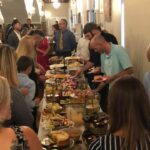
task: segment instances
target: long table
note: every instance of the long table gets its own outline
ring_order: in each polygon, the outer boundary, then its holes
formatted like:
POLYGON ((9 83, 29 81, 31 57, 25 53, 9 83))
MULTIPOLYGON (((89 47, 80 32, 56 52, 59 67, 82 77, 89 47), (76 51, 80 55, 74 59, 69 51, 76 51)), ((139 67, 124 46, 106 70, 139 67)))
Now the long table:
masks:
MULTIPOLYGON (((74 144, 74 146, 69 149, 76 150, 87 150, 87 146, 86 145, 83 141, 82 138, 82 134, 84 130, 84 125, 82 124, 83 125, 78 125, 77 128, 79 128, 81 131, 80 139, 79 140, 80 142, 74 144)), ((72 109, 76 110, 77 113, 83 113, 84 116, 85 110, 85 103, 75 103, 73 104, 69 104, 65 105, 66 110, 68 108, 74 108, 72 109)), ((41 125, 42 121, 42 117, 41 117, 39 125, 38 136, 41 141, 47 136, 48 133, 49 135, 50 130, 48 130, 44 129, 41 125)), ((41 105, 40 111, 42 112, 46 105, 47 104, 46 99, 46 94, 44 94, 44 96, 42 100, 40 105, 41 105)), ((67 116, 69 116, 68 114, 67 116)), ((71 119, 70 117, 69 119, 71 119)), ((75 125, 76 127, 76 124, 75 125)))

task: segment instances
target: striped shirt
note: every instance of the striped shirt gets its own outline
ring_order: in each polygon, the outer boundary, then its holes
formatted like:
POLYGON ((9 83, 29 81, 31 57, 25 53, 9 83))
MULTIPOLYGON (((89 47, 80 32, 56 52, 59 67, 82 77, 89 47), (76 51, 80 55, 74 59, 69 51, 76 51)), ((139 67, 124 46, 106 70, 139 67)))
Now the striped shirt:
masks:
MULTIPOLYGON (((115 136, 111 134, 107 134, 109 135, 102 136, 100 137, 96 140, 91 143, 89 147, 89 150, 121 150, 122 146, 124 142, 124 138, 118 137, 120 136, 115 136)), ((146 150, 150 150, 150 136, 147 136, 147 138, 145 142, 146 146, 146 149, 144 147, 144 149, 142 148, 142 144, 138 143, 137 142, 136 149, 137 150, 146 150)))

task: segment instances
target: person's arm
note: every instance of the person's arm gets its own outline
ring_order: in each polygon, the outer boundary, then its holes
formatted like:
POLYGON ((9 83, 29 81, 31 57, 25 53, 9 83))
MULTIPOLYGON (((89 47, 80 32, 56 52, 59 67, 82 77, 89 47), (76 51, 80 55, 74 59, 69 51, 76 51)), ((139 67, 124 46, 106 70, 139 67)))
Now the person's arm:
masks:
POLYGON ((150 79, 150 72, 146 72, 144 76, 143 84, 147 93, 150 99, 150 81, 149 83, 150 79))
POLYGON ((149 82, 148 78, 149 80, 148 75, 150 73, 146 72, 144 76, 143 84, 147 92, 149 88, 148 84, 149 86, 148 82, 149 84, 148 80, 149 82))
POLYGON ((36 86, 35 87, 35 82, 30 79, 29 82, 27 79, 26 84, 27 82, 26 86, 29 90, 29 93, 26 95, 25 100, 29 107, 32 108, 35 106, 35 102, 33 100, 35 96, 36 86))
POLYGON ((21 126, 21 130, 22 130, 24 135, 28 142, 30 150, 42 150, 42 146, 35 132, 30 128, 25 126, 21 126))
POLYGON ((71 33, 69 37, 70 41, 71 49, 72 50, 76 49, 77 45, 75 37, 75 36, 71 31, 71 33))
POLYGON ((42 53, 42 54, 46 53, 37 47, 36 50, 36 51, 42 53))
POLYGON ((77 76, 83 73, 87 70, 93 67, 94 65, 92 62, 88 61, 87 62, 81 69, 76 72, 75 76, 77 76))
POLYGON ((13 102, 12 103, 11 110, 12 108, 12 116, 11 120, 14 125, 24 125, 32 127, 33 125, 34 118, 33 117, 32 113, 27 106, 24 99, 23 95, 16 89, 11 89, 11 97, 13 102))
POLYGON ((21 93, 22 95, 26 96, 29 92, 28 88, 24 87, 18 89, 21 93))
POLYGON ((82 48, 81 50, 82 46, 82 38, 80 38, 77 45, 77 56, 81 56, 81 52, 82 48))
POLYGON ((44 56, 48 54, 50 50, 50 46, 48 42, 48 45, 46 46, 48 46, 44 54, 44 56))
POLYGON ((14 43, 15 41, 11 33, 8 37, 7 42, 8 45, 13 46, 14 46, 14 43))
POLYGON ((102 82, 100 82, 99 86, 93 91, 96 92, 103 90, 102 89, 107 85, 105 84, 109 84, 117 79, 126 75, 131 75, 133 72, 133 67, 129 67, 131 68, 128 68, 114 75, 107 78, 108 79, 102 82))
POLYGON ((131 75, 133 72, 133 67, 129 67, 131 68, 128 68, 112 76, 109 76, 111 77, 107 79, 109 80, 106 80, 107 85, 108 84, 117 79, 123 76, 127 75, 131 75))
POLYGON ((89 41, 83 38, 80 38, 77 45, 77 54, 76 52, 77 56, 81 57, 81 59, 83 59, 85 61, 89 61, 90 59, 89 45, 89 41))
MULTIPOLYGON (((45 74, 45 72, 46 72, 44 68, 41 64, 37 63, 36 62, 36 66, 39 70, 40 68, 40 74, 45 74)), ((37 74, 38 74, 38 73, 37 72, 37 74)))
POLYGON ((43 56, 47 55, 50 49, 49 43, 48 39, 43 39, 45 40, 45 44, 47 44, 47 48, 46 51, 44 51, 37 47, 36 49, 38 53, 39 52, 43 54, 43 56))

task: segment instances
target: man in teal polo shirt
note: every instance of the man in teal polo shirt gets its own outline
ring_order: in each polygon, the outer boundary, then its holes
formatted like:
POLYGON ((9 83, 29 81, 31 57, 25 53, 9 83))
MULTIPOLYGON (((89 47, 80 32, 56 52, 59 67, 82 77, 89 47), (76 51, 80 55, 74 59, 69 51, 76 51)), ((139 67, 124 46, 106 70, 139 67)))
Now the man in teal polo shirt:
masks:
MULTIPOLYGON (((117 45, 110 43, 105 40, 103 36, 99 35, 100 36, 95 35, 97 36, 94 36, 90 43, 90 48, 95 50, 97 52, 101 53, 101 72, 104 73, 105 78, 101 78, 100 76, 99 81, 100 82, 99 86, 93 91, 97 92, 101 91, 105 86, 113 82, 117 79, 125 75, 129 75, 133 73, 133 67, 129 57, 127 53, 126 49, 125 49, 119 45, 117 45)), ((107 103, 106 104, 107 106, 107 103)))
POLYGON ((94 36, 90 43, 90 48, 94 49, 97 52, 102 53, 101 56, 101 72, 105 73, 103 74, 107 76, 108 76, 106 80, 105 79, 105 83, 110 83, 118 78, 122 76, 131 74, 133 73, 133 69, 132 64, 128 55, 126 49, 125 49, 119 45, 117 45, 110 43, 105 40, 103 36, 99 35, 100 36, 94 36))
POLYGON ((118 45, 115 45, 111 43, 109 43, 110 49, 111 50, 107 53, 105 53, 105 51, 102 53, 101 58, 102 65, 101 66, 101 71, 105 73, 104 74, 108 76, 112 76, 119 73, 123 71, 124 73, 128 70, 125 70, 129 68, 133 66, 132 65, 126 50, 122 47, 118 45))

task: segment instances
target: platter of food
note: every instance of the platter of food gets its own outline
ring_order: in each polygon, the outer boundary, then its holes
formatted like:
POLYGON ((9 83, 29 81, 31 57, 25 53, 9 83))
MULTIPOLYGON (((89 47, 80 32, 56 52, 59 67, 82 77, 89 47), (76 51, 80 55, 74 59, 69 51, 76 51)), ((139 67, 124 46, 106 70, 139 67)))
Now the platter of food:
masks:
POLYGON ((82 136, 83 140, 86 144, 87 145, 89 146, 92 142, 98 138, 98 135, 97 134, 93 134, 89 129, 87 129, 83 132, 82 136))
POLYGON ((41 120, 40 124, 43 129, 47 130, 56 129, 54 130, 59 129, 70 127, 73 127, 75 123, 71 120, 66 118, 66 117, 61 114, 60 114, 53 112, 52 112, 48 109, 49 110, 45 109, 42 111, 41 120))
POLYGON ((66 128, 62 130, 68 133, 70 138, 75 139, 73 140, 78 141, 82 132, 81 131, 79 128, 75 127, 69 127, 71 128, 66 128))
POLYGON ((64 64, 54 64, 49 66, 51 70, 52 69, 65 67, 64 66, 64 64))
POLYGON ((78 62, 74 62, 69 64, 68 63, 67 69, 70 70, 77 70, 84 65, 78 62))
POLYGON ((101 135, 103 135, 107 133, 108 126, 109 120, 109 118, 107 114, 102 112, 98 112, 100 113, 95 113, 89 114, 84 116, 83 120, 84 120, 85 127, 94 134, 101 135))
POLYGON ((65 149, 66 150, 72 148, 74 145, 74 140, 70 138, 69 134, 65 131, 63 130, 57 130, 55 131, 51 131, 49 135, 51 139, 55 142, 58 147, 58 149, 65 149))
POLYGON ((54 150, 52 149, 59 150, 70 150, 74 145, 74 140, 69 138, 69 137, 68 133, 60 130, 61 131, 57 130, 59 131, 53 131, 46 137, 41 141, 42 145, 44 148, 54 150))
POLYGON ((71 76, 68 74, 46 74, 46 78, 49 78, 47 79, 52 78, 58 79, 56 78, 60 79, 69 78, 71 76))
POLYGON ((78 56, 68 56, 70 57, 65 57, 65 60, 78 60, 82 59, 78 56))

